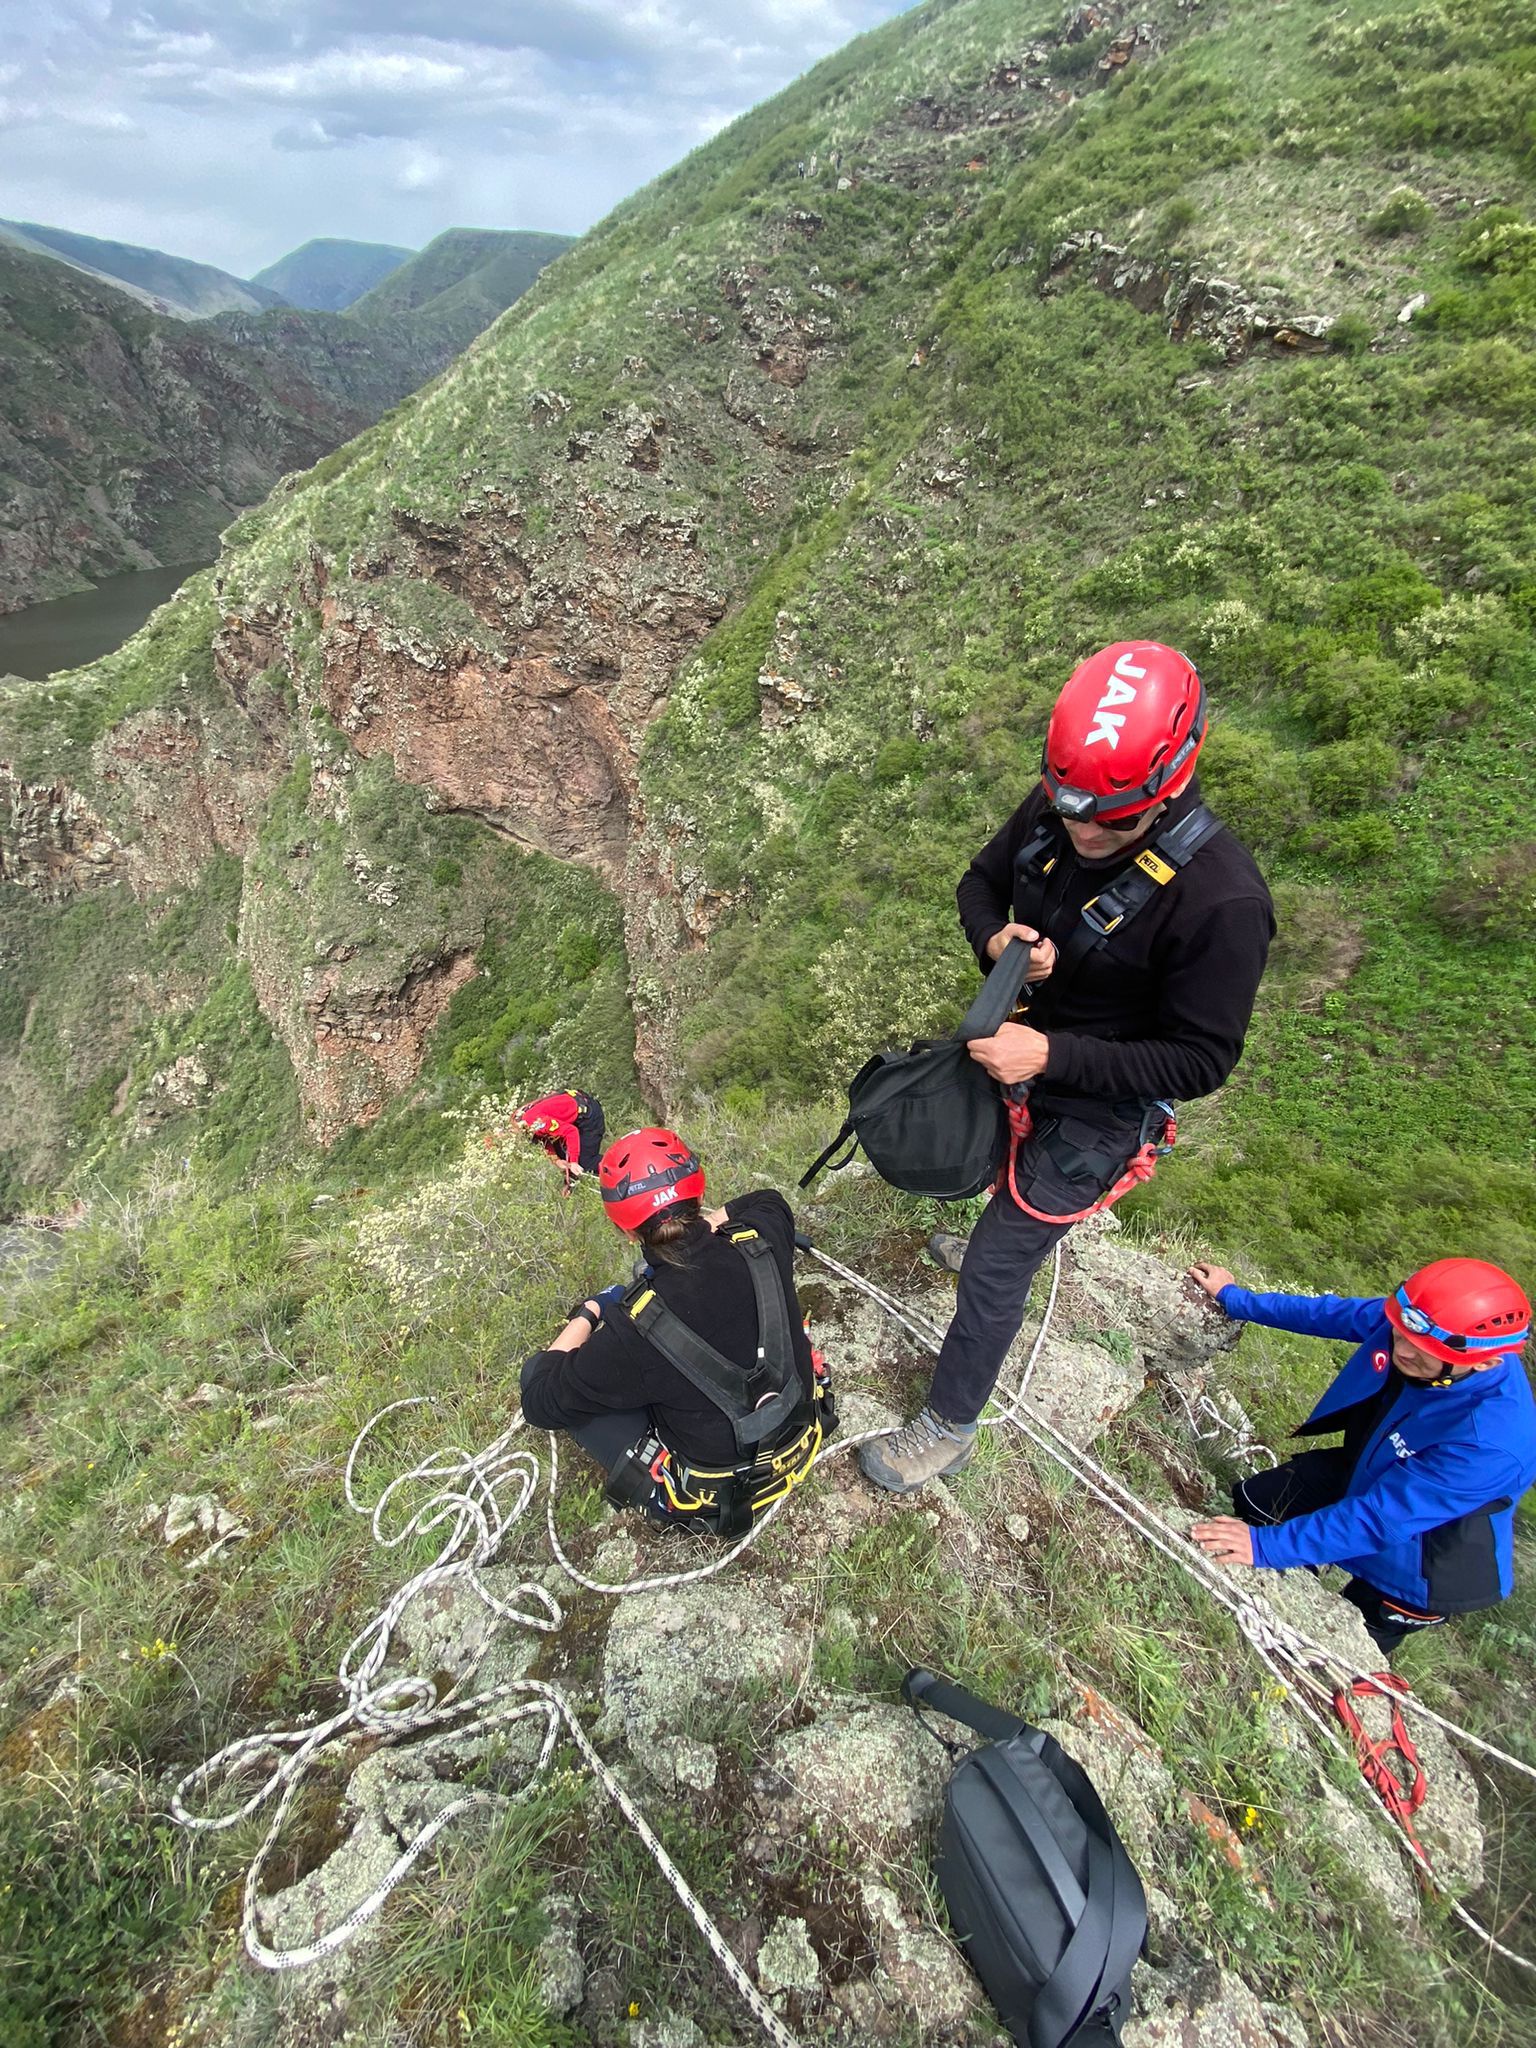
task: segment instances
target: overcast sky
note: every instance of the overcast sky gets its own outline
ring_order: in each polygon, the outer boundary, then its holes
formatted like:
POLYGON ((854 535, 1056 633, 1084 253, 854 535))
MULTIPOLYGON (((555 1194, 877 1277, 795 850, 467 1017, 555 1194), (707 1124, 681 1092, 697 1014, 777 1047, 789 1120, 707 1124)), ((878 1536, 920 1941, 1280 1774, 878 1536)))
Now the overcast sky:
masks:
POLYGON ((0 215, 157 247, 247 276, 313 236, 332 235, 418 246, 451 224, 581 232, 624 196, 855 34, 907 8, 906 0, 370 0, 0 0, 0 215))

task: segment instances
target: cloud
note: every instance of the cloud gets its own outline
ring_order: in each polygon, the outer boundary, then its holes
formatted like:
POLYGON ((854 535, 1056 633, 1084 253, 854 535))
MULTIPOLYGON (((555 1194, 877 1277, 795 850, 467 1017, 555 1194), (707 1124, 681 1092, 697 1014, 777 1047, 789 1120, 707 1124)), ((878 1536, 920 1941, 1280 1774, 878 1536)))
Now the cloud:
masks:
POLYGON ((0 180, 6 214, 161 247, 247 273, 316 234, 418 244, 450 224, 528 226, 575 232, 846 39, 899 11, 908 0, 621 0, 39 0, 9 21, 1 77, 0 180))

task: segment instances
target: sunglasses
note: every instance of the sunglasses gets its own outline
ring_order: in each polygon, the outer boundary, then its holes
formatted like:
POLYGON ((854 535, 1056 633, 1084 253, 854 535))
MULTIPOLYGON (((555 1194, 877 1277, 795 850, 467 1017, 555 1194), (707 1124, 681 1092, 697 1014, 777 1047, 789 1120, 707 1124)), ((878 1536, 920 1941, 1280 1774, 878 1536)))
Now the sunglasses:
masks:
POLYGON ((1078 817, 1056 805, 1052 805, 1055 814, 1069 823, 1080 823, 1091 824, 1114 834, 1133 834, 1144 829, 1151 809, 1156 806, 1149 806, 1130 814, 1113 818, 1105 818, 1096 816, 1078 817))

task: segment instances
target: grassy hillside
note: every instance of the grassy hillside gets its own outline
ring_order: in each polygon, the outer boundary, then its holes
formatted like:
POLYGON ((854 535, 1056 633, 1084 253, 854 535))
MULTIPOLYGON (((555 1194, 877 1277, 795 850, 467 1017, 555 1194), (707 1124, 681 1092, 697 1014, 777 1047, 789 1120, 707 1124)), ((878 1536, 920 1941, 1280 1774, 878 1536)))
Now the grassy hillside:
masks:
POLYGON ((0 222, 0 226, 17 232, 33 250, 40 249, 92 275, 130 287, 154 311, 184 319, 201 319, 226 311, 252 311, 283 302, 285 296, 277 287, 267 288, 263 278, 246 282, 217 268, 162 252, 27 222, 0 222))
POLYGON ((570 245, 573 237, 522 231, 449 229, 393 269, 350 306, 356 318, 370 320, 432 308, 436 314, 459 314, 472 304, 500 311, 527 290, 544 266, 570 245))
POLYGON ((289 304, 317 310, 342 311, 410 259, 414 252, 403 247, 333 238, 314 238, 254 275, 253 280, 289 304))

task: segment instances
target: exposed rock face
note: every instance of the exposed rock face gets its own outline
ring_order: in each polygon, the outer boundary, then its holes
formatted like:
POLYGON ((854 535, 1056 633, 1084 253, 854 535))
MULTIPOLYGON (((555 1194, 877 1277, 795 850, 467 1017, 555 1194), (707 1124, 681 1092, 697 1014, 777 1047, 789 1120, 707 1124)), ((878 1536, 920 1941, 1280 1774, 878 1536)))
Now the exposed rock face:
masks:
POLYGON ((9 883, 35 891, 45 902, 61 902, 83 890, 120 879, 124 872, 122 843, 79 793, 64 783, 29 783, 15 779, 7 763, 0 761, 0 884, 9 883))
POLYGON ((1325 349, 1332 320, 1320 315, 1286 309, 1278 293, 1269 288, 1251 289, 1231 280, 1201 274, 1184 262, 1132 258, 1124 247, 1107 242, 1099 230, 1069 236, 1051 250, 1041 294, 1049 297, 1071 275, 1129 302, 1142 312, 1162 314, 1172 340, 1201 339, 1219 345, 1229 362, 1241 361, 1257 343, 1266 342, 1282 350, 1309 352, 1325 349))
POLYGON ((728 1713, 743 1682, 785 1678, 798 1667, 804 1651, 777 1611, 738 1582, 722 1581, 631 1597, 618 1603, 608 1636, 603 1665, 604 1731, 621 1735, 635 1762, 664 1785, 676 1782, 679 1743, 685 1743, 684 1766, 697 1772, 699 1738, 709 1736, 728 1713))
POLYGON ((332 1144, 346 1127, 370 1123, 396 1093, 413 1081, 420 1069, 425 1041, 455 994, 476 972, 474 954, 468 950, 410 961, 398 980, 379 982, 379 961, 371 954, 358 956, 344 946, 322 964, 304 967, 295 988, 291 960, 279 929, 262 918, 263 893, 274 885, 257 876, 248 887, 241 930, 258 1000, 286 1046, 297 1076, 310 1135, 322 1146, 332 1144))
POLYGON ((758 1792, 759 1802, 775 1825, 793 1834, 807 1830, 840 1834, 870 1853, 936 1819, 950 1770, 949 1758, 907 1708, 872 1704, 823 1714, 809 1727, 779 1737, 758 1792))
POLYGON ((1308 2048, 1308 2036, 1297 2016, 1283 2008, 1263 2003, 1240 1978, 1207 1959, 1191 1958, 1166 1971, 1137 1974, 1136 2014, 1124 2027, 1122 2048, 1308 2048))

